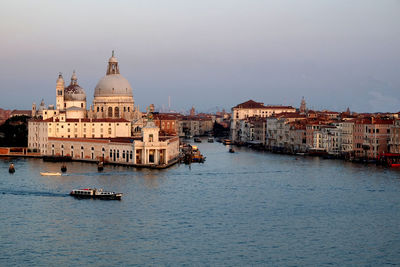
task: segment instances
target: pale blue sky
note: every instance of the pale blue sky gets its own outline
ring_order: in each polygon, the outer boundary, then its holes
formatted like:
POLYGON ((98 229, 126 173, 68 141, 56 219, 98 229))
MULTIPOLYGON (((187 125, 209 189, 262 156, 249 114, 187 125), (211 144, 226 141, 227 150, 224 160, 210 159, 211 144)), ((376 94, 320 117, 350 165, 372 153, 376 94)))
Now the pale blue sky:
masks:
POLYGON ((168 96, 171 96, 172 107, 178 110, 188 109, 193 105, 199 110, 207 111, 216 106, 228 109, 241 102, 251 99, 269 104, 299 105, 301 97, 305 96, 308 106, 319 109, 345 110, 348 106, 355 111, 400 111, 400 1, 396 0, 291 0, 262 1, 250 0, 180 0, 158 1, 152 0, 129 1, 0 1, 0 93, 0 108, 30 109, 32 102, 38 103, 44 97, 46 104, 55 104, 55 83, 58 72, 62 72, 68 83, 73 69, 77 71, 79 84, 84 88, 91 104, 96 83, 105 74, 107 61, 113 48, 119 61, 121 73, 129 80, 133 88, 135 102, 143 108, 153 102, 157 106, 168 106, 168 96))

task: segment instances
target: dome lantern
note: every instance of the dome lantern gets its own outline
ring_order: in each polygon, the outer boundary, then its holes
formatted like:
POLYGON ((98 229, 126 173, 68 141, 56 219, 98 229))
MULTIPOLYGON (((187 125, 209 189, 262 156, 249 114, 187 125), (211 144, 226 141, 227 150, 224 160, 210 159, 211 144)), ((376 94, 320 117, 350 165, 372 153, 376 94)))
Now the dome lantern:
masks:
POLYGON ((106 73, 107 75, 120 74, 118 65, 118 61, 116 57, 114 55, 114 49, 112 52, 112 56, 109 60, 108 64, 107 73, 106 73))

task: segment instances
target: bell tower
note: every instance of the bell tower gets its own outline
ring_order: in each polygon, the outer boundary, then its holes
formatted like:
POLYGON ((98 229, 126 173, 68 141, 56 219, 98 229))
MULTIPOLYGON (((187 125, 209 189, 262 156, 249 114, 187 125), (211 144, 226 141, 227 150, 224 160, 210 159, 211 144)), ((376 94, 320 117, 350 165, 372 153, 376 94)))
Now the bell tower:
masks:
POLYGON ((56 109, 59 110, 64 110, 64 91, 65 83, 63 77, 61 73, 59 73, 59 74, 56 85, 56 109))

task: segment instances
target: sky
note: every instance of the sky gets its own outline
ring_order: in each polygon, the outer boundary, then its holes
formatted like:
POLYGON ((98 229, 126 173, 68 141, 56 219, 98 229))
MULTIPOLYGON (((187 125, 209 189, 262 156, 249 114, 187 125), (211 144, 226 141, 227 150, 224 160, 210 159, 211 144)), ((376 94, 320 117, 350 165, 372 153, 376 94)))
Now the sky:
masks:
POLYGON ((55 89, 58 73, 62 72, 67 85, 74 69, 77 73, 79 85, 86 90, 88 106, 92 103, 95 85, 105 74, 108 60, 113 49, 118 59, 121 73, 131 84, 136 105, 142 110, 151 103, 159 107, 168 107, 168 96, 171 100, 171 109, 179 111, 187 110, 194 106, 197 111, 209 112, 224 108, 228 111, 234 106, 250 99, 267 104, 277 104, 299 106, 302 96, 306 100, 308 108, 342 111, 348 107, 355 112, 400 112, 400 0, 278 0, 274 1, 248 0, 125 0, 17 1, 0 1, 0 109, 30 109, 33 102, 40 103, 42 97, 46 104, 55 104, 55 89))

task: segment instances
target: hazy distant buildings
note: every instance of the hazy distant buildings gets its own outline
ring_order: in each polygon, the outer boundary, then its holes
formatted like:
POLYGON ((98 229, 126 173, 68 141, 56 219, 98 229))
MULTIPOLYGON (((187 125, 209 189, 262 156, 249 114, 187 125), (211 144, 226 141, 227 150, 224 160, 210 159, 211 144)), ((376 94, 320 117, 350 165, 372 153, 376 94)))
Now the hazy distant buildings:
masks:
POLYGON ((255 145, 273 151, 288 153, 297 153, 324 154, 333 156, 364 160, 375 160, 387 153, 400 153, 400 124, 397 113, 359 114, 351 113, 349 109, 342 113, 325 110, 321 111, 307 110, 304 98, 303 97, 298 113, 294 108, 279 106, 267 106, 251 100, 238 105, 232 108, 231 137, 234 143, 239 144, 255 145))
POLYGON ((253 101, 254 100, 249 100, 236 106, 232 108, 231 127, 231 137, 233 141, 239 141, 236 139, 243 135, 242 130, 243 132, 243 127, 240 123, 240 121, 246 119, 250 117, 258 117, 262 118, 269 117, 276 114, 285 113, 296 112, 296 109, 290 106, 280 106, 274 105, 266 106, 262 103, 253 101))

